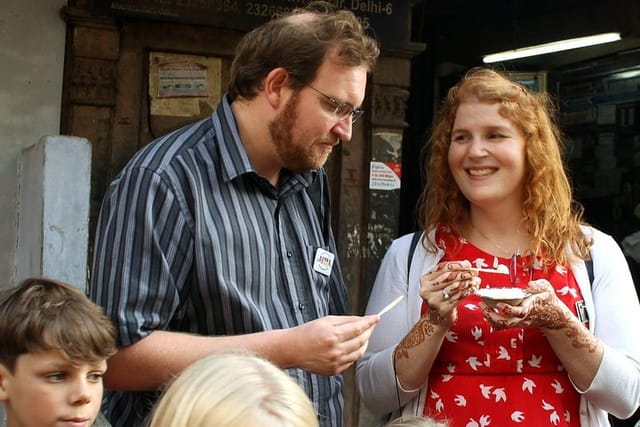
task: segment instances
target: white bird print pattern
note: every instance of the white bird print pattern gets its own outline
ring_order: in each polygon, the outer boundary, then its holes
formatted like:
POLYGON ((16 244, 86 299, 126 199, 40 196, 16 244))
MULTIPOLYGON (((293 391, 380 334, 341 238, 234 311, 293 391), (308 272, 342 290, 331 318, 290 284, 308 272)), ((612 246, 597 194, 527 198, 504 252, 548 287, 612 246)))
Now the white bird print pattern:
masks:
POLYGON ((557 379, 551 384, 551 385, 553 389, 554 389, 556 394, 561 394, 564 392, 564 388, 563 387, 557 379))
POLYGON ((473 370, 476 371, 478 367, 483 365, 483 363, 479 361, 478 361, 477 357, 473 356, 468 358, 467 357, 466 361, 473 370))
POLYGON ((478 344, 482 346, 484 346, 484 340, 480 339, 483 337, 483 329, 476 325, 471 329, 470 333, 473 338, 476 342, 478 344))
POLYGON ((506 402, 507 398, 506 397, 505 389, 503 388, 498 388, 494 390, 493 390, 492 394, 494 395, 496 403, 500 401, 506 402))
POLYGON ((550 411, 549 418, 550 423, 554 425, 558 425, 560 421, 560 417, 556 410, 554 406, 550 404, 543 400, 542 403, 542 408, 546 411, 550 411))
POLYGON ((513 411, 510 417, 511 417, 511 420, 517 423, 522 423, 525 419, 524 413, 521 411, 513 411))
POLYGON ((493 386, 485 386, 484 384, 480 384, 480 388, 482 396, 486 399, 490 399, 491 389, 492 391, 493 386))
POLYGON ((472 418, 470 418, 468 423, 464 426, 467 427, 485 427, 490 425, 490 417, 487 415, 482 415, 478 421, 472 418))
POLYGON ((481 337, 482 339, 483 332, 481 328, 479 326, 475 325, 471 330, 471 334, 474 339, 474 340, 478 341, 481 337))
POLYGON ((449 374, 443 374, 442 377, 443 382, 447 382, 451 380, 453 377, 453 375, 452 375, 455 371, 455 365, 451 363, 447 365, 447 372, 448 370, 449 374))
POLYGON ((523 391, 527 391, 531 394, 533 394, 533 391, 536 386, 535 382, 530 379, 526 378, 524 378, 524 380, 522 384, 522 389, 523 391))
POLYGON ((557 265, 556 264, 555 271, 558 272, 560 275, 565 276, 566 276, 567 272, 567 268, 565 266, 557 265))
POLYGON ((537 368, 539 368, 542 360, 542 356, 540 356, 532 355, 530 360, 528 362, 529 366, 537 368))
POLYGON ((502 360, 511 360, 511 357, 507 349, 503 346, 499 346, 498 354, 497 359, 502 360))
MULTIPOLYGON (((458 315, 456 323, 445 333, 440 352, 427 383, 428 391, 425 409, 443 419, 451 419, 452 425, 469 427, 532 426, 562 426, 577 422, 578 416, 575 403, 579 397, 575 392, 565 371, 544 337, 537 328, 520 328, 494 329, 481 312, 478 296, 473 295, 463 300, 457 307, 458 315)), ((524 255, 517 261, 526 269, 526 261, 533 267, 532 280, 547 279, 552 284, 559 299, 575 313, 575 303, 583 298, 571 271, 564 267, 554 265, 549 269, 543 268, 543 259, 524 255)), ((466 259, 476 268, 501 268, 510 266, 511 259, 490 255, 474 247, 468 251, 464 248, 474 246, 461 237, 462 250, 456 254, 460 258, 447 258, 445 260, 466 259)), ((510 282, 510 276, 479 272, 482 286, 505 287, 513 286, 510 282)), ((435 236, 441 247, 454 245, 451 239, 444 238, 440 240, 435 236)), ((525 286, 524 282, 515 286, 525 286)))
POLYGON ((573 297, 577 297, 577 290, 574 288, 570 287, 567 285, 556 291, 559 295, 565 296, 569 294, 573 297))
POLYGON ((466 398, 462 395, 456 395, 455 399, 454 397, 454 402, 456 405, 461 407, 465 407, 467 403, 466 398))
POLYGON ((475 268, 486 268, 490 266, 486 263, 484 258, 478 258, 472 261, 472 266, 473 264, 475 268))

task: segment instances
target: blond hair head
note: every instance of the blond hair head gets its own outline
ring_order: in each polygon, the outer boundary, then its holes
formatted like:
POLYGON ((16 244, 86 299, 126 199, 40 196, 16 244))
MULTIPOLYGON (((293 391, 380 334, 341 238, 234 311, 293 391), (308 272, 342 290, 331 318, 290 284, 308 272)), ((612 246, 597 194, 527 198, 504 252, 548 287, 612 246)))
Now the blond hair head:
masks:
POLYGON ((234 427, 239 426, 254 427, 315 427, 319 425, 315 409, 304 391, 291 377, 268 361, 252 354, 233 352, 224 352, 210 355, 192 364, 173 380, 156 404, 150 420, 150 427, 234 427))
POLYGON ((439 422, 431 418, 426 417, 422 416, 416 416, 412 417, 400 417, 393 420, 388 423, 385 427, 446 427, 449 425, 447 423, 439 422))

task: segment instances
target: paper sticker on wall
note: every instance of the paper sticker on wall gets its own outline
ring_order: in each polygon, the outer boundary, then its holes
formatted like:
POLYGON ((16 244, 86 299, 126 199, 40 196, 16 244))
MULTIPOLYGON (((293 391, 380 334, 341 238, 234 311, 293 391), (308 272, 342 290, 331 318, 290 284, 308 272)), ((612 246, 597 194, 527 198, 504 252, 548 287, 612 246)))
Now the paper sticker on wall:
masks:
POLYGON ((393 162, 380 162, 370 161, 369 189, 376 190, 395 190, 401 188, 401 164, 393 162))
POLYGON ((207 89, 208 87, 207 78, 207 67, 199 63, 183 61, 183 62, 170 63, 160 64, 158 68, 158 98, 187 97, 208 97, 207 89))
MULTIPOLYGON (((151 116, 165 116, 176 118, 182 117, 191 118, 203 117, 209 115, 218 104, 222 97, 221 80, 222 59, 218 57, 211 57, 154 51, 149 53, 149 92, 150 110, 151 116)), ((164 133, 164 129, 154 129, 159 132, 164 133)))

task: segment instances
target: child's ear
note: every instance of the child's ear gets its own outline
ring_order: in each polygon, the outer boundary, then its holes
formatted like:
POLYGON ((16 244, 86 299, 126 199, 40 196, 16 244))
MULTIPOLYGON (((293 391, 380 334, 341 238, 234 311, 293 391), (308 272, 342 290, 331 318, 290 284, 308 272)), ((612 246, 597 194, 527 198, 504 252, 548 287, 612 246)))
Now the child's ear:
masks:
POLYGON ((0 401, 9 401, 9 395, 8 391, 9 383, 11 375, 10 371, 6 368, 4 364, 0 363, 0 401))

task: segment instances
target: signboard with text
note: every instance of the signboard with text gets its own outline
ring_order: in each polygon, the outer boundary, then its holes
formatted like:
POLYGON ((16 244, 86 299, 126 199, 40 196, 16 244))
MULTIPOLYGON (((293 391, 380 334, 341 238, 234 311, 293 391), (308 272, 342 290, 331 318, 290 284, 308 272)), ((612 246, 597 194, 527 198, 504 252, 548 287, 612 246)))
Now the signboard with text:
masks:
MULTIPOLYGON (((145 17, 183 23, 203 24, 238 30, 249 30, 278 15, 307 4, 309 0, 141 0, 94 0, 94 5, 99 12, 126 16, 145 17)), ((360 20, 369 33, 373 36, 386 48, 406 48, 409 42, 410 17, 408 0, 332 0, 329 2, 342 9, 351 10, 360 20)))

